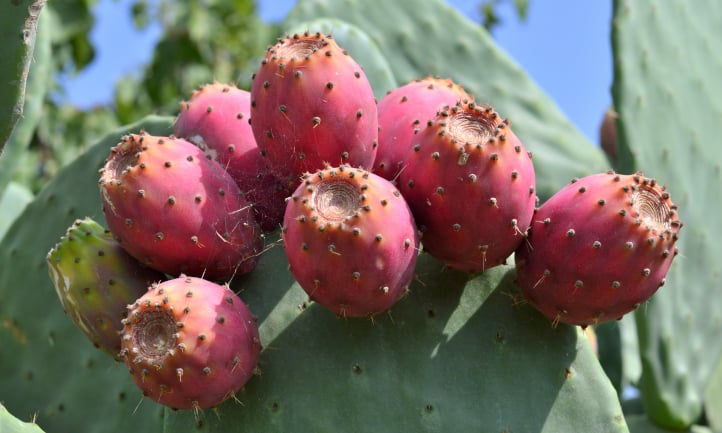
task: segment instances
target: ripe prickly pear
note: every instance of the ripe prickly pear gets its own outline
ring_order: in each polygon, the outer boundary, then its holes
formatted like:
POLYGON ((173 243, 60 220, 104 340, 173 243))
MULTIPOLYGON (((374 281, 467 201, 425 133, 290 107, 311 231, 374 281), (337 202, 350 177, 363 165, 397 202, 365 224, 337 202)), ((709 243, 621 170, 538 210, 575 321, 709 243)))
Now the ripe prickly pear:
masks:
POLYGON ((423 249, 449 266, 467 272, 478 272, 503 263, 524 239, 536 204, 534 167, 530 155, 511 129, 507 120, 503 120, 492 108, 469 103, 457 105, 441 112, 417 134, 399 177, 399 188, 409 204, 422 234, 423 249))
POLYGON ((303 33, 280 39, 276 45, 269 47, 261 66, 254 75, 251 90, 251 125, 258 145, 274 173, 295 189, 304 173, 323 169, 326 164, 334 166, 345 164, 368 169, 372 167, 376 153, 378 130, 377 106, 371 86, 362 69, 348 53, 340 48, 332 37, 319 33, 303 33))
POLYGON ((142 295, 152 283, 164 280, 164 275, 144 266, 132 257, 116 242, 111 233, 93 220, 87 217, 82 220, 76 220, 61 239, 49 252, 46 258, 50 276, 64 310, 78 327, 96 347, 115 357, 120 350, 120 339, 119 334, 122 328, 121 321, 127 313, 126 306, 142 295))
POLYGON ((189 100, 181 103, 181 110, 174 125, 174 134, 195 144, 223 166, 235 181, 253 207, 254 216, 264 231, 274 230, 281 225, 285 208, 285 198, 290 195, 290 189, 284 186, 270 171, 258 148, 249 123, 250 115, 250 93, 231 84, 216 83, 205 85, 195 92, 189 100))
POLYGON ((406 293, 413 277, 418 251, 418 234, 410 211, 404 199, 392 183, 365 170, 346 166, 327 168, 305 176, 303 182, 289 199, 282 234, 291 272, 310 298, 340 315, 350 317, 371 316, 389 308, 406 293))
POLYGON ((527 242, 521 245, 516 252, 517 282, 528 301, 551 320, 570 324, 587 325, 618 319, 651 297, 665 281, 665 277, 678 250, 675 246, 682 223, 678 219, 677 206, 673 204, 667 192, 654 180, 640 175, 622 175, 610 172, 588 176, 574 181, 549 198, 535 213, 527 242))
POLYGON ((389 180, 395 180, 403 164, 403 159, 411 147, 415 135, 446 106, 453 106, 460 101, 469 102, 474 99, 460 86, 450 79, 444 79, 436 77, 425 77, 427 78, 412 81, 389 92, 379 101, 378 107, 379 125, 378 148, 372 172, 389 180))
POLYGON ((242 274, 253 270, 262 247, 261 230, 240 190, 228 173, 217 163, 207 158, 201 149, 183 139, 132 134, 122 138, 121 142, 113 148, 101 174, 99 183, 104 212, 109 228, 126 250, 137 259, 151 267, 174 276, 182 273, 214 279, 227 279, 236 273, 242 274))
POLYGON ((246 384, 256 369, 261 348, 257 325, 249 309, 235 293, 228 288, 200 278, 182 276, 153 286, 148 292, 128 307, 128 316, 124 321, 121 355, 128 367, 132 378, 145 396, 159 403, 175 409, 197 409, 214 407, 233 395, 246 384))

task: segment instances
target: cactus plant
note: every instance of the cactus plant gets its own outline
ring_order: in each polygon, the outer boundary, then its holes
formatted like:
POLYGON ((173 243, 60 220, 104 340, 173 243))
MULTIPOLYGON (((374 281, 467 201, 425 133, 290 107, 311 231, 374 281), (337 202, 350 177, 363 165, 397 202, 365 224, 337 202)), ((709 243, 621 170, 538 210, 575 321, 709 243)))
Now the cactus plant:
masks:
POLYGON ((2 152, 6 142, 23 113, 25 98, 26 84, 30 67, 32 62, 37 33, 38 20, 45 1, 41 0, 24 0, 10 2, 3 8, 3 12, 0 16, 0 37, 7 42, 2 45, 2 58, 8 60, 3 62, 0 72, 0 101, 4 101, 0 105, 0 152, 2 152))
MULTIPOLYGON (((672 32, 693 42, 678 50, 662 44, 669 38, 661 23, 697 21, 712 35, 721 10, 710 1, 705 15, 678 0, 667 10, 656 0, 649 6, 627 0, 617 0, 614 42, 618 60, 614 88, 620 140, 616 170, 637 169, 667 182, 686 224, 679 258, 671 268, 666 286, 636 313, 643 373, 640 382, 644 408, 620 405, 619 387, 637 380, 633 363, 621 357, 621 375, 614 387, 580 328, 561 323, 556 326, 521 299, 511 262, 473 275, 450 269, 426 253, 419 256, 410 292, 386 313, 369 318, 340 318, 311 300, 287 268, 288 261, 278 231, 266 233, 268 249, 253 272, 235 276, 229 285, 258 317, 260 338, 264 345, 257 375, 236 396, 210 411, 173 411, 139 395, 125 367, 94 350, 63 313, 46 272, 45 253, 72 220, 86 216, 103 219, 96 181, 103 160, 122 135, 145 129, 150 135, 169 135, 174 118, 153 116, 110 133, 61 171, 16 218, 0 245, 0 372, 0 400, 21 420, 37 416, 38 424, 49 431, 234 431, 240 428, 251 431, 423 431, 660 432, 671 426, 682 432, 708 433, 707 427, 691 424, 701 418, 703 400, 709 413, 720 405, 715 387, 720 355, 718 297, 701 288, 719 286, 718 247, 704 236, 702 216, 721 214, 713 193, 719 185, 719 156, 700 142, 714 143, 714 127, 705 122, 719 117, 719 105, 701 92, 719 73, 719 64, 701 67, 713 54, 699 55, 714 46, 702 33, 672 32), (657 106, 681 113, 689 108, 694 115, 678 133, 673 120, 659 126, 657 106), (657 68, 668 58, 696 66, 690 85, 685 71, 657 68)), ((601 150, 589 144, 524 72, 494 45, 486 33, 439 0, 389 2, 382 0, 300 0, 284 25, 286 29, 307 28, 320 18, 339 21, 370 36, 356 41, 367 46, 400 83, 432 74, 452 78, 470 91, 479 103, 490 103, 514 120, 514 131, 534 155, 538 194, 543 202, 574 177, 606 171, 608 162, 601 150)), ((382 75, 368 75, 374 91, 384 87, 382 75)), ((613 347, 600 338, 601 353, 613 347)))
MULTIPOLYGON (((47 10, 38 17, 38 26, 32 56, 32 60, 28 65, 29 69, 26 82, 26 88, 24 94, 24 104, 21 115, 6 142, 0 138, 0 184, 0 192, 11 182, 18 170, 20 161, 32 138, 33 133, 40 121, 44 98, 48 89, 51 61, 51 44, 52 22, 51 18, 48 14, 51 10, 47 10)), ((7 100, 0 97, 0 100, 7 100)))

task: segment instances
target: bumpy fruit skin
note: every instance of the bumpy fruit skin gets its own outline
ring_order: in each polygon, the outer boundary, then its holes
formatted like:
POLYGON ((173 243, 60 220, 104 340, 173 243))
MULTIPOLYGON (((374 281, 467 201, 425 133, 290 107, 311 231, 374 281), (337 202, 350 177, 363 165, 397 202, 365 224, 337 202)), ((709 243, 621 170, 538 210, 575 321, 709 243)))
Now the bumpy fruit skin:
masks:
POLYGON ((121 356, 127 365, 133 380, 147 398, 175 409, 197 409, 215 407, 233 395, 247 383, 256 369, 261 348, 257 325, 249 309, 236 294, 227 287, 199 278, 182 276, 156 285, 129 307, 128 316, 124 321, 121 356))
POLYGON ((379 129, 377 153, 372 172, 389 180, 395 180, 403 164, 403 159, 412 146, 416 134, 446 106, 455 106, 459 101, 468 102, 473 101, 473 97, 466 92, 462 87, 451 80, 438 77, 428 77, 411 81, 387 93, 378 103, 379 129))
POLYGON ((515 253, 518 285, 530 303, 555 323, 586 325, 618 319, 650 298, 664 283, 665 277, 678 250, 675 244, 682 224, 678 219, 677 206, 673 204, 667 192, 654 180, 640 174, 624 175, 609 172, 592 175, 573 181, 547 200, 535 213, 527 242, 521 245, 515 253))
POLYGON ((103 207, 108 226, 126 251, 145 264, 174 277, 182 273, 225 281, 235 274, 247 273, 255 267, 262 245, 261 230, 240 190, 228 173, 217 162, 207 159, 203 151, 188 141, 179 138, 132 134, 122 138, 121 142, 112 149, 101 174, 99 184, 103 207))
POLYGON ((285 208, 285 199, 292 191, 280 182, 271 172, 259 150, 249 123, 250 115, 250 93, 231 84, 215 82, 203 86, 188 99, 180 104, 180 112, 174 124, 174 135, 194 143, 220 164, 230 174, 253 207, 254 216, 264 231, 270 231, 276 229, 281 225, 285 208))
POLYGON ((276 45, 269 47, 260 67, 254 75, 251 90, 251 125, 258 145, 274 173, 295 189, 306 172, 313 172, 328 165, 335 166, 345 164, 370 169, 375 159, 378 133, 377 105, 371 86, 360 65, 329 36, 319 33, 303 33, 280 39, 276 45))
POLYGON ((423 249, 449 266, 467 272, 480 272, 503 263, 525 238, 536 203, 535 176, 531 156, 511 129, 507 120, 500 117, 492 108, 469 103, 462 103, 441 112, 417 134, 399 177, 399 188, 411 208, 422 235, 423 249))
POLYGON ((60 240, 49 252, 46 258, 50 276, 65 312, 96 347, 116 358, 120 348, 120 332, 122 328, 121 320, 127 315, 126 306, 142 295, 152 283, 165 279, 163 274, 144 266, 128 254, 117 242, 109 231, 90 218, 75 221, 60 240))
POLYGON ((282 234, 291 272, 311 299, 344 317, 371 316, 388 309, 406 293, 413 278, 418 252, 418 233, 408 206, 396 187, 388 181, 367 171, 347 166, 329 167, 307 176, 288 202, 282 234))

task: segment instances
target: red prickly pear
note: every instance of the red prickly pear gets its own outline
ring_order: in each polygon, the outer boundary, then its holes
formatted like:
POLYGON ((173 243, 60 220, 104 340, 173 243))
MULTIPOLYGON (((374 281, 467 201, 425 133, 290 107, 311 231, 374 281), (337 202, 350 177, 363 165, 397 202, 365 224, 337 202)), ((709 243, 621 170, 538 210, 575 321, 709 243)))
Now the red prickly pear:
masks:
POLYGON ((467 103, 457 105, 441 112, 417 134, 399 177, 399 188, 409 204, 422 234, 423 249, 449 266, 467 272, 478 272, 503 263, 524 239, 536 204, 535 175, 531 157, 512 130, 507 120, 500 117, 491 107, 467 103))
POLYGON ((614 109, 610 108, 605 111, 599 130, 599 142, 602 149, 611 162, 616 162, 618 155, 618 143, 616 123, 617 121, 618 115, 614 109))
POLYGON ((251 90, 251 125, 258 145, 274 173, 295 189, 304 173, 323 169, 327 163, 332 166, 345 164, 368 169, 372 167, 376 153, 378 130, 377 105, 371 86, 361 67, 347 52, 339 47, 331 36, 318 33, 304 33, 286 37, 268 49, 260 67, 254 75, 251 90))
POLYGON ((665 277, 678 250, 675 246, 682 223, 678 219, 677 206, 672 203, 668 192, 653 179, 647 178, 640 173, 633 175, 622 175, 609 172, 592 175, 573 181, 548 199, 535 213, 527 242, 521 245, 516 252, 517 283, 530 303, 555 323, 587 325, 618 319, 650 298, 665 281, 665 277))
POLYGON ((282 234, 291 272, 312 300, 345 317, 371 316, 388 309, 406 293, 413 277, 418 251, 418 234, 410 211, 404 199, 392 183, 367 171, 349 166, 330 167, 305 176, 303 182, 288 201, 282 234))
POLYGON ((200 278, 182 276, 153 286, 149 291, 128 307, 128 317, 124 320, 121 355, 129 369, 132 379, 148 398, 174 409, 200 409, 216 406, 232 396, 246 384, 256 369, 261 348, 257 324, 247 306, 228 286, 222 286, 200 278))
POLYGON ((284 186, 270 171, 258 148, 249 123, 250 115, 250 93, 233 85, 215 82, 205 85, 195 92, 189 100, 181 103, 181 109, 174 125, 174 134, 195 144, 223 166, 236 182, 248 201, 252 204, 255 217, 264 231, 274 230, 281 225, 285 208, 285 198, 290 195, 290 189, 284 186))
POLYGON ((126 306, 142 295, 152 283, 164 280, 164 275, 144 266, 132 257, 119 245, 110 232, 93 220, 87 218, 75 221, 58 243, 50 250, 46 258, 50 275, 61 303, 65 312, 96 347, 115 357, 120 350, 120 339, 119 334, 122 328, 121 320, 127 315, 126 306))
POLYGON ((444 79, 436 77, 427 77, 420 80, 414 80, 387 93, 379 102, 378 106, 379 126, 378 149, 372 172, 389 180, 395 180, 398 173, 403 164, 403 159, 413 144, 415 134, 425 127, 428 121, 434 119, 439 111, 448 106, 453 106, 460 101, 469 102, 474 99, 459 85, 450 79, 444 79))
POLYGON ((207 158, 201 149, 183 139, 140 134, 126 136, 113 148, 101 174, 99 183, 104 213, 110 230, 129 253, 142 262, 160 271, 176 276, 181 273, 221 280, 248 272, 254 268, 262 246, 261 230, 240 190, 228 173, 217 163, 207 158))

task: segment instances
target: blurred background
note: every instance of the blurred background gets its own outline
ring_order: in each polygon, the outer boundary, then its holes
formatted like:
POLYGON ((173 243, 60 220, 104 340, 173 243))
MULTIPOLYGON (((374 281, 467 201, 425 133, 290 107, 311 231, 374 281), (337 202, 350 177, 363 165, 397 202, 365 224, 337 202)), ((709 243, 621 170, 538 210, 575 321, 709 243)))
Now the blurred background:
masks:
MULTIPOLYGON (((470 19, 490 29, 494 38, 550 95, 579 129, 593 142, 597 142, 597 131, 602 114, 611 101, 609 89, 612 77, 611 53, 608 35, 612 9, 611 2, 581 2, 573 0, 557 0, 552 8, 544 1, 508 0, 448 0, 449 4, 470 19)), ((126 76, 140 77, 151 60, 154 48, 163 36, 164 26, 158 10, 159 0, 140 2, 136 0, 100 0, 92 6, 94 22, 88 36, 95 52, 91 61, 78 71, 67 71, 62 77, 63 92, 57 96, 59 102, 72 104, 84 109, 112 103, 117 82, 126 76)), ((279 24, 295 4, 295 0, 257 0, 255 12, 262 21, 279 24)))
MULTIPOLYGON (((53 56, 45 81, 50 88, 43 102, 43 120, 34 131, 23 162, 3 174, 36 192, 65 164, 113 127, 130 123, 150 113, 177 115, 179 95, 186 99, 200 84, 214 80, 234 82, 248 89, 251 76, 267 46, 284 32, 283 21, 296 0, 210 0, 187 2, 163 0, 64 0, 48 3, 46 19, 63 23, 51 37, 53 56)), ((550 96, 578 129, 593 143, 599 143, 598 130, 603 114, 611 102, 612 67, 609 29, 612 10, 611 2, 580 2, 573 0, 557 0, 552 7, 539 0, 448 0, 448 4, 476 24, 487 28, 494 39, 550 96)), ((479 101, 493 103, 484 99, 484 95, 475 95, 479 101)))

